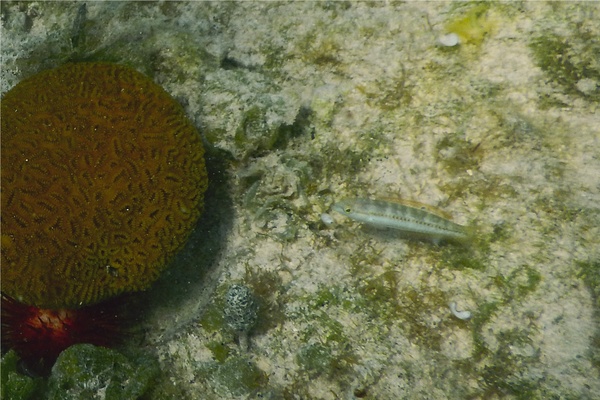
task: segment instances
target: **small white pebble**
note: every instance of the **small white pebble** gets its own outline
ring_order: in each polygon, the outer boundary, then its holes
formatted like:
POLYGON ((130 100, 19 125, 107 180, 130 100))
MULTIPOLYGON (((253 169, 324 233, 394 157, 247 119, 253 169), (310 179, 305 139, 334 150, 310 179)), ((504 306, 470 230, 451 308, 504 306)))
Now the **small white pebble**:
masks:
POLYGON ((581 92, 586 95, 590 95, 597 91, 600 85, 594 80, 589 78, 585 78, 578 81, 575 86, 581 92))
POLYGON ((470 311, 458 311, 456 308, 456 302, 449 302, 449 307, 453 315, 458 318, 462 320, 466 320, 470 319, 472 315, 470 311))
POLYGON ((322 222, 326 225, 329 226, 333 224, 334 222, 334 220, 332 216, 326 213, 322 213, 320 217, 322 222))
POLYGON ((438 40, 441 45, 448 47, 452 47, 457 45, 460 43, 460 39, 458 35, 454 33, 449 33, 439 37, 438 40))

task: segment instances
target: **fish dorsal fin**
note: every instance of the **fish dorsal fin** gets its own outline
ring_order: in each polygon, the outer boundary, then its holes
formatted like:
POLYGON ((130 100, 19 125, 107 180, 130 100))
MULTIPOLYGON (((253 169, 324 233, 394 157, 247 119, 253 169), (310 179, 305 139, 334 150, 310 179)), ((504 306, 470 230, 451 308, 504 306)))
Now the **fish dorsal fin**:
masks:
POLYGON ((452 216, 448 213, 433 206, 427 204, 412 200, 396 198, 388 197, 384 197, 379 199, 388 202, 423 210, 435 215, 439 217, 447 220, 452 221, 452 216))

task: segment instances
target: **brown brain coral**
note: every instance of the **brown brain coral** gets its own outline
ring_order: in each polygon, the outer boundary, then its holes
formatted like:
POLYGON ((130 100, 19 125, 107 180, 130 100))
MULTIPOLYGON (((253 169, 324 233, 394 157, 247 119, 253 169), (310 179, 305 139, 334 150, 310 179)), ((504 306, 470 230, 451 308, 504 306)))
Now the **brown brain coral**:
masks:
POLYGON ((2 291, 23 302, 40 307, 55 308, 75 307, 97 302, 121 293, 145 289, 156 279, 173 254, 181 248, 201 213, 207 179, 200 136, 181 108, 163 89, 141 74, 124 66, 100 63, 71 64, 40 73, 23 81, 4 95, 1 106, 1 231, 2 291))

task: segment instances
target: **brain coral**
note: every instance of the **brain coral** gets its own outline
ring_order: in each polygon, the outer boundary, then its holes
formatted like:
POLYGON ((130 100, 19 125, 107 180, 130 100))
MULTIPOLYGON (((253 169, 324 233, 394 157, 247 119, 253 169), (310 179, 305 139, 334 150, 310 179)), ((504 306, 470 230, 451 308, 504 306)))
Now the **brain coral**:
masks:
POLYGON ((127 67, 104 63, 80 63, 42 72, 21 82, 4 95, 1 106, 1 251, 2 291, 24 303, 47 308, 75 308, 100 301, 121 293, 145 289, 155 280, 171 258, 183 245, 202 211, 207 179, 201 139, 196 129, 187 119, 181 106, 160 87, 143 75, 127 67))

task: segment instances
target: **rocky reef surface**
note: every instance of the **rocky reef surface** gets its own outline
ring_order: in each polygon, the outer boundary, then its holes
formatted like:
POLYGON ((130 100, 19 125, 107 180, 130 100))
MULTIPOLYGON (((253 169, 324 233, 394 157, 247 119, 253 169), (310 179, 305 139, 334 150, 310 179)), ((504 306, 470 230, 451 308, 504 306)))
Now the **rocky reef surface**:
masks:
POLYGON ((186 247, 142 301, 132 302, 144 317, 138 324, 138 338, 127 346, 144 349, 158 360, 159 378, 145 396, 152 399, 270 398, 337 399, 369 398, 456 399, 591 399, 600 392, 600 47, 600 8, 589 2, 452 3, 448 2, 164 2, 2 2, 2 94, 28 75, 72 61, 108 61, 128 65, 151 77, 183 105, 188 115, 204 135, 210 180, 204 217, 186 247), (474 233, 465 244, 437 244, 363 226, 331 211, 332 203, 344 197, 392 198, 416 201, 440 208, 474 233), (454 302, 458 310, 472 313, 469 319, 458 319, 448 305, 454 302), (231 300, 231 285, 244 296, 231 300))

